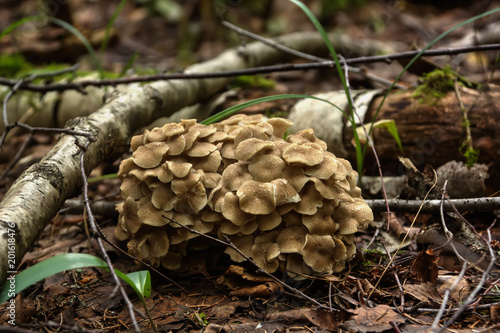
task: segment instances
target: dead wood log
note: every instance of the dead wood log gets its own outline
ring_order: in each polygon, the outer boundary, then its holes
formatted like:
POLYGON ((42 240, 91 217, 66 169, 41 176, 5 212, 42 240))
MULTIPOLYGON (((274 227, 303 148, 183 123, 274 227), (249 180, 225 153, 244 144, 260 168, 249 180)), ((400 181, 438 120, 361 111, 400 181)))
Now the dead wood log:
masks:
MULTIPOLYGON (((444 98, 437 100, 435 104, 423 102, 410 91, 404 92, 396 91, 389 94, 376 119, 391 119, 395 120, 405 154, 418 169, 422 170, 425 165, 429 164, 436 168, 451 160, 465 161, 460 149, 466 138, 466 130, 460 104, 454 92, 449 92, 444 98)), ((500 91, 478 91, 464 88, 460 88, 461 99, 464 106, 468 110, 468 116, 474 148, 479 150, 479 162, 491 165, 489 169, 491 181, 497 183, 499 179, 498 173, 500 160, 500 91)), ((382 168, 387 175, 401 175, 406 173, 403 167, 399 162, 397 157, 402 155, 388 130, 376 128, 373 132, 373 138, 378 156, 383 163, 382 168)), ((378 175, 378 171, 372 152, 368 150, 365 162, 366 174, 378 175)), ((383 97, 377 97, 372 102, 365 119, 365 124, 372 120, 383 97)), ((355 159, 355 153, 352 145, 347 144, 352 140, 352 130, 348 129, 343 132, 345 145, 350 147, 349 152, 349 158, 355 159)))
MULTIPOLYGON (((79 190, 82 184, 79 161, 80 147, 84 146, 89 139, 85 137, 75 137, 71 135, 62 135, 51 151, 38 163, 27 169, 14 183, 4 197, 0 205, 0 284, 4 283, 8 271, 16 270, 8 267, 8 245, 9 233, 15 238, 14 249, 16 265, 20 263, 23 256, 29 250, 41 231, 58 211, 66 199, 79 190)), ((169 116, 181 108, 206 99, 225 87, 230 79, 219 78, 215 79, 202 79, 159 81, 144 86, 136 85, 130 87, 126 93, 111 98, 99 110, 87 117, 77 118, 68 122, 65 128, 91 133, 95 140, 89 147, 85 159, 85 169, 88 174, 100 162, 125 151, 129 138, 133 132, 162 116, 169 116)), ((227 51, 211 61, 189 67, 185 72, 219 72, 279 63, 290 57, 282 52, 256 41, 244 47, 227 51)), ((326 49, 323 42, 317 33, 297 33, 278 38, 277 42, 294 49, 313 54, 324 53, 326 49)), ((336 38, 331 41, 345 49, 360 51, 355 53, 366 55, 380 52, 381 47, 371 47, 360 49, 354 44, 341 38, 336 38)))

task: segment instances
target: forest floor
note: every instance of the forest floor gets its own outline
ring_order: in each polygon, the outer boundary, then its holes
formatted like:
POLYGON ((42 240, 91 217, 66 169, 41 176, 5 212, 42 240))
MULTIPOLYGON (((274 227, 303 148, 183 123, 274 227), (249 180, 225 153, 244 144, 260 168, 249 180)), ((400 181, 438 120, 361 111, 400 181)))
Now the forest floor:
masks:
MULTIPOLYGON (((448 332, 500 332, 500 273, 497 263, 487 276, 484 270, 493 259, 470 252, 464 277, 460 278, 462 263, 452 250, 439 246, 447 242, 442 233, 432 234, 441 223, 441 214, 392 213, 390 231, 387 227, 387 214, 378 212, 369 228, 357 234, 358 253, 343 273, 296 281, 283 274, 275 274, 286 286, 267 275, 256 272, 252 264, 232 264, 219 246, 185 258, 181 271, 163 271, 171 282, 152 272, 152 294, 145 300, 159 332, 418 332, 430 331, 437 316, 440 324, 449 323, 448 332), (468 296, 480 285, 471 305, 463 306, 468 296), (320 303, 321 307, 300 296, 298 290, 320 303), (446 296, 445 313, 437 314, 446 296), (461 315, 448 323, 455 313, 464 311, 461 315)), ((158 1, 145 2, 147 8, 129 0, 116 20, 109 48, 100 56, 104 69, 118 74, 136 52, 134 67, 137 73, 178 71, 190 64, 212 59, 225 50, 240 44, 237 35, 220 24, 220 14, 233 23, 260 35, 271 37, 287 33, 314 29, 305 15, 295 6, 284 0, 255 2, 255 8, 238 2, 201 0, 182 2, 179 13, 162 11, 158 1)), ((132 330, 130 315, 108 272, 98 268, 85 268, 57 274, 31 286, 16 296, 16 325, 28 330, 50 332, 123 332, 132 330)), ((435 37, 464 20, 500 5, 499 1, 480 1, 465 7, 458 1, 442 1, 434 6, 398 1, 370 1, 358 7, 326 14, 322 21, 327 29, 338 28, 355 40, 370 39, 400 45, 399 52, 423 47, 435 37)), ((92 70, 83 46, 69 42, 68 33, 55 26, 47 25, 7 36, 0 43, 3 55, 19 52, 32 64, 43 67, 52 62, 70 64, 79 63, 82 69, 92 70)), ((99 255, 96 241, 90 236, 82 206, 70 210, 62 210, 46 227, 19 267, 19 271, 60 253, 87 253, 99 255)), ((296 93, 310 94, 343 89, 335 72, 319 70, 265 74, 266 81, 257 82, 242 78, 230 88, 234 93, 223 101, 216 111, 244 101, 273 94, 296 93)), ((105 28, 119 1, 70 1, 45 1, 45 11, 71 23, 99 45, 105 28)), ((469 80, 490 85, 498 84, 498 52, 491 51, 450 57, 431 58, 437 67, 459 62, 459 73, 469 80)), ((113 205, 120 202, 120 181, 115 178, 89 183, 90 199, 107 202, 101 212, 95 212, 97 221, 106 236, 125 249, 113 236, 118 217, 113 205)), ((0 182, 0 199, 18 176, 30 165, 39 161, 57 140, 57 135, 35 134, 20 160, 0 182)), ((464 47, 485 35, 483 43, 498 43, 499 34, 487 35, 487 27, 498 21, 498 13, 454 31, 435 47, 464 47)), ((496 254, 500 249, 500 228, 495 223, 499 208, 488 212, 463 214, 475 230, 477 239, 489 244, 496 254), (487 229, 494 237, 487 243, 487 229)), ((7 24, 42 11, 39 2, 29 0, 18 6, 8 0, 0 4, 0 28, 4 30, 7 24)), ((388 80, 394 79, 404 67, 398 62, 364 64, 363 71, 388 80)), ((273 101, 251 107, 244 112, 286 116, 294 102, 273 101)), ((0 170, 4 170, 23 145, 28 134, 11 137, 0 153, 0 170)), ((115 267, 125 273, 146 269, 110 246, 105 245, 115 267)), ((128 293, 136 309, 137 321, 143 332, 154 332, 140 302, 130 287, 128 293)), ((351 74, 350 81, 354 89, 382 88, 383 84, 368 80, 364 74, 351 74)), ((112 161, 105 161, 89 175, 95 177, 116 172, 124 156, 112 161)), ((417 84, 424 68, 414 68, 400 79, 409 87, 417 84)), ((498 175, 492 172, 481 196, 493 195, 497 191, 498 175)), ((0 305, 0 323, 7 325, 7 304, 0 305)), ((308 1, 311 8, 320 11, 322 1, 308 1)), ((370 199, 381 198, 380 193, 365 193, 370 199)), ((82 197, 75 197, 72 202, 78 204, 82 197)), ((481 161, 494 166, 497 161, 481 161)), ((0 331, 8 330, 9 326, 0 326, 0 331)), ((499 152, 498 146, 488 148, 499 152)), ((380 163, 384 171, 384 159, 380 163)))

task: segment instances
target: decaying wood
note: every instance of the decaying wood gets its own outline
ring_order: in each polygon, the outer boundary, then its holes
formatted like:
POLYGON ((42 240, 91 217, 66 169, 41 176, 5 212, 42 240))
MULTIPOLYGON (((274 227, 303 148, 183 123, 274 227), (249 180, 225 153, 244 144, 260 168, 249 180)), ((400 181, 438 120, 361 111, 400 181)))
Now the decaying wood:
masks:
MULTIPOLYGON (((21 175, 8 191, 0 204, 0 285, 5 281, 7 269, 8 223, 15 223, 15 250, 16 264, 19 264, 23 256, 31 247, 40 232, 57 212, 65 200, 80 189, 82 182, 79 166, 80 147, 84 146, 89 138, 62 135, 51 151, 38 163, 32 166, 21 175)), ((110 98, 105 105, 88 117, 81 117, 69 122, 66 127, 75 130, 91 133, 95 140, 89 147, 85 161, 85 170, 89 173, 98 163, 126 150, 131 133, 162 116, 169 116, 181 108, 206 99, 225 87, 230 79, 219 78, 217 79, 205 79, 158 81, 144 86, 136 85, 129 87, 127 93, 110 98)), ((227 51, 211 61, 189 67, 185 72, 211 72, 226 71, 272 64, 287 60, 287 54, 257 42, 240 48, 227 51)), ((325 49, 324 43, 316 33, 299 33, 288 35, 278 39, 279 43, 303 52, 314 54, 324 53, 325 49)), ((379 47, 356 49, 358 55, 366 55, 381 52, 379 47)), ((357 48, 337 37, 332 41, 338 45, 344 42, 343 48, 352 50, 357 48)))
MULTIPOLYGON (((404 150, 406 155, 418 169, 422 169, 428 163, 435 168, 451 160, 465 161, 460 151, 460 147, 467 137, 459 102, 455 93, 451 92, 434 104, 422 102, 418 97, 414 97, 412 91, 404 92, 396 91, 389 95, 376 119, 391 119, 395 120, 404 150)), ((479 162, 487 164, 496 163, 490 167, 491 181, 499 178, 495 173, 499 166, 500 156, 500 91, 489 91, 479 92, 471 89, 461 88, 461 98, 465 108, 470 110, 468 114, 474 147, 480 151, 479 162)), ((373 138, 379 159, 384 161, 383 170, 394 175, 404 174, 404 169, 397 159, 401 154, 394 139, 387 130, 376 128, 373 133, 373 138)), ((378 174, 377 167, 369 150, 365 164, 367 174, 378 174)), ((372 120, 381 101, 382 97, 376 97, 372 103, 365 119, 365 123, 372 120)), ((352 141, 352 130, 344 130, 344 140, 346 144, 352 141)), ((354 151, 351 146, 349 158, 354 158, 354 151)))

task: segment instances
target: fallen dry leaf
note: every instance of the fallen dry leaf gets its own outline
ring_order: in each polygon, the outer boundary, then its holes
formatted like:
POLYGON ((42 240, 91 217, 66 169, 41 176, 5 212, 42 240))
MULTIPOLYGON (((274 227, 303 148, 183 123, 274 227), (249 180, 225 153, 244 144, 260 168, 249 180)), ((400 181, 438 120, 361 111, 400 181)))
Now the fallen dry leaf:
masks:
POLYGON ((392 329, 391 322, 398 324, 404 323, 405 319, 400 315, 394 311, 387 305, 379 305, 373 308, 361 307, 357 309, 347 311, 350 313, 354 314, 352 319, 342 324, 343 328, 351 331, 364 333, 373 332, 381 332, 392 329))

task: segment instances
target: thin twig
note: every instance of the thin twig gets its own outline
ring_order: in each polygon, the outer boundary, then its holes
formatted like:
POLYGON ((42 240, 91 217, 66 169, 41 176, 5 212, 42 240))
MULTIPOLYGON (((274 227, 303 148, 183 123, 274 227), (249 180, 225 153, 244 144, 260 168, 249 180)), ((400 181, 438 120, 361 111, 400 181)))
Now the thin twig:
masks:
POLYGON ((494 252, 491 246, 492 237, 491 236, 491 229, 494 225, 496 223, 496 219, 487 229, 488 239, 488 248, 490 253, 491 259, 489 264, 487 268, 483 273, 480 281, 476 287, 469 295, 463 304, 458 311, 456 311, 452 318, 445 323, 437 333, 441 333, 454 322, 458 319, 458 318, 474 300, 476 296, 482 288, 486 281, 491 271, 495 265, 496 257, 494 252))
MULTIPOLYGON (((77 82, 59 83, 54 83, 46 85, 41 85, 26 83, 20 85, 19 89, 40 92, 57 91, 76 90, 81 91, 88 86, 93 86, 97 87, 144 82, 178 79, 201 79, 210 78, 233 77, 243 75, 265 74, 266 73, 316 69, 333 68, 336 64, 332 61, 301 64, 288 64, 258 67, 239 70, 218 72, 216 73, 182 73, 160 74, 142 76, 126 78, 95 80, 85 80, 77 82)), ((388 55, 369 56, 346 59, 345 64, 352 65, 366 63, 387 62, 389 63, 394 60, 412 58, 417 55, 420 51, 410 51, 388 55)), ((451 49, 443 49, 429 50, 423 53, 422 56, 433 56, 450 55, 473 52, 495 50, 500 49, 500 44, 489 44, 483 45, 451 49)), ((0 85, 14 87, 19 81, 5 78, 0 78, 0 85)))
POLYGON ((434 330, 436 330, 441 319, 444 313, 448 300, 450 293, 457 287, 459 283, 463 278, 467 269, 468 265, 466 261, 463 261, 463 263, 461 271, 459 275, 455 281, 450 288, 446 289, 445 294, 443 298, 441 306, 431 327, 434 330))
POLYGON ((443 206, 445 198, 446 193, 446 189, 448 180, 445 180, 443 187, 442 194, 440 209, 441 224, 442 224, 443 231, 447 239, 447 242, 439 246, 439 248, 444 246, 448 244, 450 244, 455 254, 460 261, 464 262, 468 262, 458 251, 453 241, 453 233, 451 233, 447 227, 444 215, 443 206))
MULTIPOLYGON (((112 263, 105 249, 100 237, 97 237, 96 240, 104 258, 108 266, 110 272, 114 280, 116 285, 119 289, 126 304, 128 308, 130 317, 135 331, 140 332, 141 331, 138 324, 136 319, 133 305, 128 296, 124 288, 115 271, 112 263)), ((91 143, 91 139, 85 143, 85 144, 80 155, 80 167, 83 184, 83 200, 87 210, 89 224, 94 235, 98 235, 97 226, 90 206, 88 194, 88 185, 87 178, 84 165, 84 158, 88 147, 91 143)), ((153 327, 156 333, 155 325, 152 323, 153 327)))
MULTIPOLYGON (((458 210, 477 211, 490 211, 497 210, 500 205, 500 197, 484 197, 482 198, 452 199, 446 200, 443 204, 443 210, 446 212, 450 212, 454 211, 454 205, 458 210)), ((392 212, 415 212, 419 211, 422 213, 439 213, 442 200, 415 200, 393 199, 389 199, 387 202, 392 212)), ((386 201, 383 199, 373 199, 375 200, 365 199, 366 202, 373 211, 382 211, 386 210, 386 201)))

